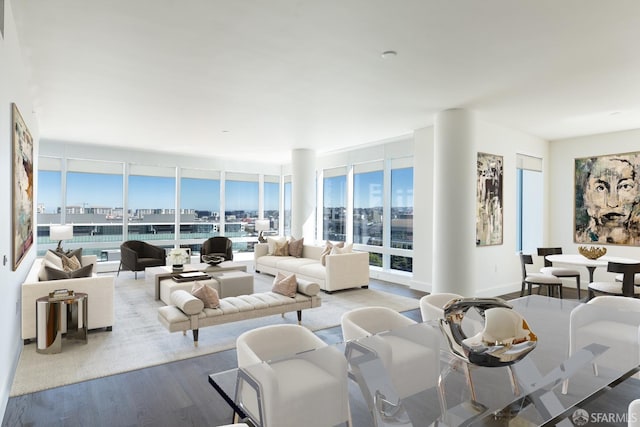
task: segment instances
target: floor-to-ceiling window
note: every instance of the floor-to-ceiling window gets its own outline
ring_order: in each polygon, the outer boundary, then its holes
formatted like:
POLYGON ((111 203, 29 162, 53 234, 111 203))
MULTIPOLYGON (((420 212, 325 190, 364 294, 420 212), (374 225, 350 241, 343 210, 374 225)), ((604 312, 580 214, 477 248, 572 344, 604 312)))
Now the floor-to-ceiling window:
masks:
POLYGON ((269 220, 270 225, 269 234, 278 234, 279 228, 280 190, 280 180, 278 176, 268 175, 264 175, 263 193, 264 197, 263 208, 263 218, 269 220))
POLYGON ((292 205, 292 189, 291 176, 289 175, 284 177, 283 194, 283 220, 284 235, 291 235, 291 223, 292 217, 291 213, 292 205))
POLYGON ((123 163, 68 159, 67 163, 66 186, 65 220, 66 224, 73 224, 73 243, 83 248, 83 254, 96 254, 100 260, 109 260, 111 254, 117 253, 123 238, 123 163))
POLYGON ((163 241, 163 246, 170 246, 175 237, 175 228, 176 172, 174 167, 163 167, 132 164, 130 168, 128 183, 128 234, 126 240, 163 241))
POLYGON ((259 178, 257 174, 232 173, 225 173, 225 220, 224 235, 232 239, 234 251, 239 251, 244 252, 252 250, 256 238, 253 228, 254 221, 259 218, 259 178))
MULTIPOLYGON (((383 247, 383 209, 384 165, 382 161, 354 165, 353 170, 353 243, 383 247)), ((382 252, 370 251, 370 265, 379 267, 383 266, 382 252)))
POLYGON ((180 237, 181 245, 190 247, 193 254, 198 253, 203 242, 209 238, 220 235, 220 172, 216 171, 189 169, 182 169, 180 181, 180 237))
POLYGON ((54 248, 56 242, 49 240, 49 234, 50 226, 53 225, 61 224, 61 212, 63 203, 62 196, 62 162, 61 158, 40 157, 38 162, 39 166, 37 180, 37 205, 36 209, 37 213, 36 219, 37 227, 37 240, 38 256, 43 255, 46 250, 54 248))
POLYGON ((538 247, 542 246, 543 240, 543 192, 542 159, 520 154, 517 154, 516 159, 517 164, 516 177, 516 250, 529 254, 535 253, 538 247))
POLYGON ((346 168, 341 167, 323 171, 323 239, 334 241, 346 241, 346 225, 347 185, 346 168))
POLYGON ((391 204, 390 235, 390 248, 399 250, 391 254, 390 261, 390 269, 412 272, 412 257, 403 255, 402 250, 413 250, 413 167, 409 165, 412 159, 395 159, 392 161, 391 178, 391 204))

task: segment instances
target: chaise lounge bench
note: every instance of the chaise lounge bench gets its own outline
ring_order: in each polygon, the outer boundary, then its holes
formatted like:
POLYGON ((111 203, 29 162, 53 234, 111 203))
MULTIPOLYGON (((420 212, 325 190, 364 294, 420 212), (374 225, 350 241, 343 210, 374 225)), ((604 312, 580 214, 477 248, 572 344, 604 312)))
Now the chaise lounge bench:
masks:
POLYGON ((301 323, 302 310, 321 306, 321 299, 318 295, 320 287, 317 283, 298 279, 297 292, 293 298, 272 292, 257 293, 232 297, 221 298, 219 308, 204 308, 204 302, 184 290, 176 290, 171 295, 172 305, 158 307, 158 320, 171 332, 184 331, 191 330, 193 334, 194 345, 198 346, 198 334, 200 328, 210 326, 272 315, 296 311, 299 323, 301 323))

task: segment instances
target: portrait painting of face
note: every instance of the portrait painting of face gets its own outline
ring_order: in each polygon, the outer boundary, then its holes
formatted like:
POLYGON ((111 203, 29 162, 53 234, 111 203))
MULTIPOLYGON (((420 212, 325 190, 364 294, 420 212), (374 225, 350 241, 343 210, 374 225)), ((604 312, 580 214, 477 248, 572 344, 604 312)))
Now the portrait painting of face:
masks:
POLYGON ((638 180, 638 173, 640 161, 640 153, 629 153, 623 154, 575 159, 575 243, 590 243, 632 245, 640 245, 640 229, 639 216, 640 186, 638 180))

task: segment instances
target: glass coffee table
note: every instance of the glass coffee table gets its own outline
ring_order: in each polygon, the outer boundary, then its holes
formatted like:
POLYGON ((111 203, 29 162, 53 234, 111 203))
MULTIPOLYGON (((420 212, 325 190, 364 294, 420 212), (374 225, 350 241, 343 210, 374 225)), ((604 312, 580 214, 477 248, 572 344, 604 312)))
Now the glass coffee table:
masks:
MULTIPOLYGON (((438 324, 426 322, 382 333, 377 336, 392 335, 419 341, 427 334, 440 336, 439 366, 425 364, 420 370, 437 370, 438 384, 425 384, 423 388, 410 396, 400 399, 381 360, 373 349, 376 336, 336 345, 340 350, 345 352, 350 368, 349 376, 358 387, 350 387, 350 401, 367 402, 371 418, 376 426, 488 425, 532 426, 537 425, 573 425, 569 419, 585 415, 577 409, 638 372, 638 350, 621 344, 586 341, 568 357, 569 323, 572 311, 582 303, 543 296, 533 295, 508 301, 526 320, 538 339, 537 347, 523 359, 512 365, 516 385, 512 384, 508 367, 488 367, 472 366, 470 370, 475 391, 472 396, 462 364, 462 360, 453 356, 438 324), (568 390, 563 394, 563 385, 568 383, 568 390), (597 364, 597 376, 593 371, 597 364), (606 362, 615 359, 615 363, 606 362)), ((237 380, 240 369, 226 371, 209 375, 209 382, 229 405, 230 414, 253 425, 259 425, 258 421, 251 419, 235 401, 237 380)), ((595 317, 612 309, 593 305, 584 305, 595 317)), ((640 324, 640 313, 624 312, 625 316, 640 324)), ((474 317, 470 310, 467 316, 474 317)), ((354 420, 354 426, 360 425, 354 420)))

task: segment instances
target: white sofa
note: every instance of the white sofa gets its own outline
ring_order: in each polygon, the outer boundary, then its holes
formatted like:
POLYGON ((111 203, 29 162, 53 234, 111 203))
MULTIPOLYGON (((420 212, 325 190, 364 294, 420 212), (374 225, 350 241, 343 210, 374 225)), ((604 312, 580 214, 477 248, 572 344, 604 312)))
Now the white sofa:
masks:
POLYGON ((303 245, 302 257, 298 258, 291 256, 276 256, 268 254, 268 243, 257 243, 254 248, 254 260, 256 272, 275 275, 279 272, 286 274, 294 273, 298 278, 318 283, 323 291, 330 292, 349 288, 368 287, 369 281, 369 254, 365 252, 356 252, 331 255, 327 255, 325 261, 326 266, 322 266, 321 259, 324 246, 308 245, 303 245))
POLYGON ((88 329, 106 328, 111 331, 114 323, 114 276, 97 276, 95 265, 98 258, 94 255, 83 255, 81 265, 94 264, 92 277, 55 280, 39 281, 39 272, 41 268, 42 258, 36 258, 22 286, 22 338, 26 344, 36 337, 36 300, 41 297, 46 296, 52 291, 59 289, 67 289, 88 294, 88 329))

